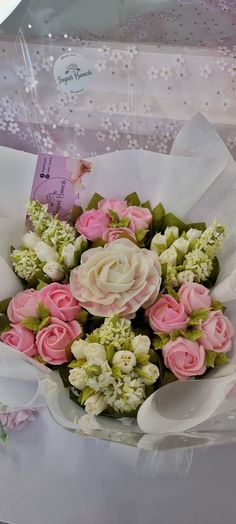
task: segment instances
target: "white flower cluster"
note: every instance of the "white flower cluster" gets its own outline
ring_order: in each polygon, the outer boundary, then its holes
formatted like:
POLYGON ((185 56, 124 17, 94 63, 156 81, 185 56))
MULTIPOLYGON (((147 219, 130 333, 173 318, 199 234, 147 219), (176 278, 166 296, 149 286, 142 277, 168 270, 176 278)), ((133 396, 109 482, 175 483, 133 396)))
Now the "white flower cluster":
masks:
POLYGON ((35 231, 30 231, 25 234, 22 239, 22 248, 13 250, 11 257, 12 263, 15 271, 18 276, 28 281, 39 278, 43 279, 44 274, 53 281, 60 281, 64 279, 68 270, 76 266, 78 257, 87 247, 87 240, 82 236, 76 238, 76 230, 68 223, 59 221, 57 217, 53 217, 47 211, 47 206, 35 201, 30 201, 28 208, 28 214, 34 227, 35 231))
POLYGON ((213 259, 220 249, 225 238, 225 227, 214 220, 213 224, 203 232, 199 229, 193 227, 179 236, 179 229, 175 226, 167 227, 164 234, 158 233, 153 237, 151 244, 151 250, 157 253, 163 270, 165 285, 172 287, 176 287, 187 282, 203 282, 209 277, 213 267, 213 259))
POLYGON ((75 341, 72 345, 71 350, 76 360, 69 365, 70 369, 69 378, 71 385, 81 391, 80 400, 88 414, 97 415, 107 409, 122 415, 136 412, 138 408, 146 398, 146 386, 151 385, 158 379, 159 373, 157 366, 149 362, 150 354, 150 339, 144 335, 135 336, 132 331, 130 321, 115 316, 106 319, 103 325, 84 340, 75 341), (119 349, 124 346, 125 335, 131 349, 119 349), (97 342, 91 342, 92 336, 97 342))

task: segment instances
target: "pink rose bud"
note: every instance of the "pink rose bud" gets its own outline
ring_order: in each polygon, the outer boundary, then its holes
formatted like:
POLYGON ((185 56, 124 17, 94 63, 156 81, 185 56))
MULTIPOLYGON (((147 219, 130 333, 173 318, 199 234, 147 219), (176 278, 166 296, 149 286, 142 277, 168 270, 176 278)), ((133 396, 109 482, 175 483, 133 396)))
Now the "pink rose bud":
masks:
POLYGON ((38 353, 35 343, 35 337, 33 333, 19 324, 12 324, 10 330, 2 334, 1 337, 2 342, 23 353, 30 357, 32 357, 38 353))
POLYGON ((15 411, 7 413, 0 413, 0 422, 6 430, 20 430, 24 428, 28 423, 35 420, 36 411, 26 410, 22 410, 18 411, 15 411))
POLYGON ((125 227, 121 227, 119 228, 107 228, 105 232, 103 234, 102 239, 107 243, 109 243, 120 238, 121 236, 125 234, 132 238, 136 239, 134 232, 130 229, 125 227))
POLYGON ((178 293, 180 302, 184 307, 187 313, 187 314, 191 314, 193 310, 210 308, 211 304, 211 298, 209 294, 209 289, 202 285, 197 283, 193 283, 189 282, 181 286, 178 293))
POLYGON ((110 218, 102 212, 98 210, 90 210, 84 212, 77 220, 75 226, 76 230, 82 235, 84 235, 87 239, 92 241, 98 238, 101 238, 103 234, 107 228, 110 221, 110 218))
POLYGON ((38 307, 40 300, 39 294, 36 290, 32 289, 28 289, 19 293, 14 297, 11 300, 8 306, 7 313, 8 319, 9 317, 10 322, 16 323, 20 323, 24 318, 31 316, 38 318, 38 307))
POLYGON ((224 316, 222 312, 217 310, 218 311, 211 311, 208 316, 207 320, 202 323, 201 330, 205 333, 198 341, 204 346, 205 350, 212 350, 218 352, 227 352, 231 349, 232 345, 232 338, 234 334, 234 330, 232 324, 228 318, 224 316))
POLYGON ((186 328, 188 322, 188 318, 184 308, 183 304, 179 304, 172 296, 168 295, 163 295, 156 303, 152 305, 148 312, 148 320, 150 325, 154 332, 161 331, 165 333, 169 333, 174 330, 186 328))
POLYGON ((64 321, 70 321, 75 320, 80 310, 80 304, 73 296, 69 285, 57 283, 52 283, 45 287, 40 290, 40 298, 44 305, 49 309, 51 316, 52 316, 64 321))
POLYGON ((65 349, 70 343, 74 341, 76 337, 80 335, 82 330, 80 324, 76 321, 72 321, 67 323, 60 320, 56 318, 52 317, 51 320, 51 324, 39 331, 36 336, 36 344, 38 351, 39 355, 43 358, 44 361, 53 365, 59 365, 67 362, 67 357, 65 349))
POLYGON ((205 351, 203 346, 197 341, 191 341, 187 339, 182 337, 178 337, 175 341, 171 341, 166 344, 163 348, 163 354, 165 366, 172 371, 173 374, 180 380, 184 380, 190 377, 201 375, 206 371, 206 367, 204 363, 205 357, 205 351))
POLYGON ((130 222, 128 227, 134 231, 140 230, 144 229, 144 230, 148 229, 152 222, 152 215, 149 209, 136 206, 129 206, 126 210, 126 211, 122 213, 122 218, 127 217, 125 218, 129 218, 130 222))
POLYGON ((109 210, 111 210, 115 212, 119 215, 124 212, 127 208, 127 202, 123 200, 103 199, 98 203, 98 209, 103 213, 107 214, 109 210))

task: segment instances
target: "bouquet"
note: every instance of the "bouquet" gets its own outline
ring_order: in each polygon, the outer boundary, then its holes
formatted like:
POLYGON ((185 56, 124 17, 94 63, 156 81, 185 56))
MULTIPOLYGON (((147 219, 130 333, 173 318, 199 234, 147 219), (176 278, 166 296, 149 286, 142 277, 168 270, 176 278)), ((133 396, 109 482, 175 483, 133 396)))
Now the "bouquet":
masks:
POLYGON ((19 248, 11 247, 11 260, 14 271, 25 288, 14 296, 6 297, 1 303, 0 329, 2 342, 46 366, 59 371, 65 387, 69 389, 71 399, 88 413, 95 415, 103 414, 114 417, 135 416, 140 406, 153 391, 171 381, 204 377, 212 368, 226 364, 229 360, 234 330, 223 303, 214 299, 212 292, 220 270, 219 256, 227 234, 226 227, 215 218, 210 224, 203 222, 187 224, 166 207, 165 202, 152 206, 149 201, 142 202, 138 193, 134 192, 123 198, 105 198, 96 192, 84 210, 79 204, 72 208, 70 221, 64 221, 49 212, 47 205, 35 200, 28 201, 27 214, 31 229, 24 234, 19 248))

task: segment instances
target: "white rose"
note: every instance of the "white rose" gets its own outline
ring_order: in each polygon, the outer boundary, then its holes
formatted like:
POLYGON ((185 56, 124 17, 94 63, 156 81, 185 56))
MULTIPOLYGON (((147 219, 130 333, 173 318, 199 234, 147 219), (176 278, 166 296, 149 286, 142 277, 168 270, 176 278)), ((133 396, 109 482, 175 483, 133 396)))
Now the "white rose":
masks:
POLYGON ((77 368, 71 369, 69 373, 69 381, 72 385, 80 390, 83 390, 87 384, 88 378, 88 376, 85 370, 85 369, 78 367, 77 368))
POLYGON ((72 292, 84 308, 92 314, 105 317, 115 314, 126 317, 133 317, 136 311, 141 307, 146 308, 152 305, 158 296, 161 280, 161 269, 159 261, 155 254, 149 250, 140 248, 131 241, 127 239, 118 239, 102 247, 94 248, 90 249, 83 253, 80 265, 71 271, 70 283, 72 292))
POLYGON ((165 229, 165 233, 164 235, 168 243, 170 236, 173 240, 178 239, 179 235, 179 231, 178 227, 174 226, 170 226, 165 229))
POLYGON ((75 253, 76 249, 74 245, 72 244, 68 244, 64 246, 63 246, 61 254, 64 260, 64 264, 69 268, 72 268, 75 264, 75 253))
POLYGON ((177 262, 177 253, 173 245, 172 246, 162 253, 159 258, 161 264, 167 263, 175 266, 177 262))
POLYGON ((22 245, 27 248, 32 249, 34 249, 36 244, 40 241, 40 237, 35 233, 33 231, 29 231, 23 235, 22 241, 22 245))
POLYGON ((46 243, 42 241, 39 241, 34 247, 35 252, 37 256, 41 262, 48 262, 57 261, 58 259, 58 255, 57 251, 46 243))
POLYGON ((132 340, 132 347, 134 351, 135 355, 137 353, 141 354, 146 355, 149 353, 150 347, 150 340, 148 336, 144 335, 137 335, 139 336, 135 336, 132 340))
POLYGON ((150 250, 156 252, 159 256, 159 254, 164 251, 162 250, 167 248, 167 244, 166 237, 160 233, 156 233, 158 234, 155 234, 151 242, 150 250))
POLYGON ((179 250, 184 254, 186 254, 188 251, 189 245, 189 241, 181 237, 174 241, 175 242, 171 245, 173 246, 179 250))
POLYGON ((74 246, 76 251, 80 251, 81 247, 82 247, 82 243, 86 243, 87 246, 88 244, 88 240, 87 242, 86 236, 85 238, 82 234, 81 236, 77 237, 74 243, 74 246))
POLYGON ((138 376, 143 379, 142 380, 145 385, 150 385, 154 383, 155 383, 159 376, 159 370, 157 366, 151 363, 149 363, 139 368, 138 369, 138 376))
POLYGON ((86 359, 85 352, 86 349, 89 343, 84 340, 80 339, 81 340, 76 341, 75 340, 71 346, 71 351, 74 356, 76 360, 86 359))
POLYGON ((103 394, 99 393, 95 393, 91 395, 90 395, 86 401, 85 402, 85 409, 88 414, 94 415, 98 415, 103 411, 106 409, 107 405, 104 399, 104 398, 103 394))
POLYGON ((186 233, 187 237, 187 239, 190 241, 188 242, 193 242, 191 241, 196 240, 201 237, 202 231, 199 230, 194 228, 189 229, 186 233))
POLYGON ((136 358, 134 354, 130 351, 121 350, 116 352, 113 358, 112 363, 113 365, 117 365, 120 368, 121 372, 125 373, 126 374, 131 372, 135 366, 136 364, 136 358))
POLYGON ((177 275, 178 284, 182 285, 183 284, 190 282, 193 282, 194 280, 195 275, 194 274, 191 270, 184 270, 186 271, 179 272, 177 275))
POLYGON ((84 351, 85 351, 86 358, 89 364, 94 365, 100 365, 107 360, 107 357, 106 352, 104 346, 98 343, 88 343, 86 347, 84 351))
POLYGON ((62 266, 57 262, 52 261, 45 264, 43 268, 43 271, 51 280, 56 281, 61 281, 64 277, 64 272, 62 266))

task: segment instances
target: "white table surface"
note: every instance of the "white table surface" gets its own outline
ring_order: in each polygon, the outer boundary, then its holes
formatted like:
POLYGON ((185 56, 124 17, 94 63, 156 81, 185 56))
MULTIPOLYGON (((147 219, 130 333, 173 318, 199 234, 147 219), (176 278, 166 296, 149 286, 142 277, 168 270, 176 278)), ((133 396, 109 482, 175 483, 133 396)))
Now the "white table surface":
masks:
POLYGON ((236 447, 232 445, 196 449, 188 452, 189 472, 182 474, 178 469, 179 454, 173 455, 173 450, 163 452, 153 460, 154 455, 138 457, 139 451, 135 449, 105 442, 82 438, 57 426, 45 411, 23 431, 11 433, 7 447, 0 446, 0 519, 18 524, 177 524, 235 524, 236 447), (165 474, 165 463, 169 472, 165 474))

